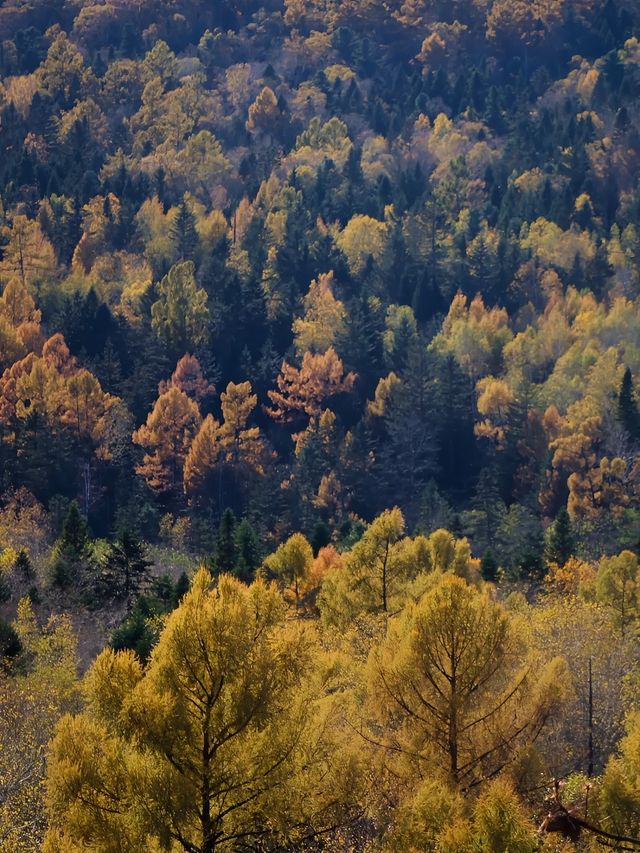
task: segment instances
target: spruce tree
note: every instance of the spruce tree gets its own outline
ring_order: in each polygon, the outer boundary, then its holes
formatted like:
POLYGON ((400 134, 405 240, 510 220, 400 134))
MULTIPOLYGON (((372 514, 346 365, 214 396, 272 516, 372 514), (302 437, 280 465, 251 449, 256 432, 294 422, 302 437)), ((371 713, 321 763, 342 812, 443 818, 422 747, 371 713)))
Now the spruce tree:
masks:
POLYGON ((171 225, 170 236, 179 260, 189 260, 193 259, 198 243, 198 237, 195 225, 195 218, 184 202, 178 207, 178 212, 171 225))
POLYGON ((59 541, 62 548, 67 549, 79 557, 81 554, 87 542, 87 525, 85 520, 80 512, 78 503, 75 499, 71 503, 63 524, 61 536, 59 541))
POLYGON ((255 572, 262 562, 263 550, 259 538, 248 520, 244 519, 237 525, 235 537, 236 553, 236 561, 234 573, 239 579, 246 583, 250 583, 254 578, 255 572))
POLYGON ((484 554, 481 560, 480 569, 483 579, 492 582, 496 580, 498 568, 498 564, 492 551, 489 548, 484 554))
POLYGON ((219 573, 226 572, 233 572, 235 568, 237 559, 236 532, 237 522, 232 509, 227 507, 224 512, 221 519, 215 545, 214 561, 216 569, 219 573))
POLYGON ((28 553, 23 547, 18 553, 14 565, 14 569, 23 580, 31 580, 33 577, 33 568, 28 553))
POLYGON ((563 507, 559 511, 554 522, 549 530, 547 542, 546 555, 547 560, 562 567, 575 552, 575 536, 572 523, 567 509, 563 507))
POLYGON ((149 578, 149 569, 152 563, 148 560, 146 547, 133 533, 125 529, 114 542, 110 543, 104 564, 103 581, 108 587, 108 592, 116 597, 129 599, 134 596, 139 594, 149 578))
POLYGON ((634 389, 632 375, 630 369, 626 368, 619 391, 618 398, 618 418, 631 438, 636 439, 640 438, 640 415, 634 389))

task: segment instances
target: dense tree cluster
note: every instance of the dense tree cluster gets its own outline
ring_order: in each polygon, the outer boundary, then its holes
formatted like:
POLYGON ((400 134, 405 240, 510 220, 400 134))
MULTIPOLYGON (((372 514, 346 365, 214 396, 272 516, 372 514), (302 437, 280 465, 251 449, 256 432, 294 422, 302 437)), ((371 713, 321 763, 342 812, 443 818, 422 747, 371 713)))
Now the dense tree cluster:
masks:
POLYGON ((328 849, 533 852, 549 779, 568 777, 564 802, 577 809, 585 774, 591 778, 590 821, 613 834, 638 835, 638 631, 640 616, 640 122, 640 11, 635 0, 265 0, 135 0, 7 0, 0 13, 0 851, 225 850, 328 849), (45 745, 65 712, 52 745, 47 796, 43 787, 45 745))
POLYGON ((5 489, 27 488, 43 506, 76 499, 96 535, 127 525, 153 541, 167 512, 184 527, 184 541, 196 554, 212 551, 212 531, 227 507, 276 539, 323 523, 336 530, 398 504, 411 526, 428 533, 440 526, 440 516, 516 576, 542 573, 544 529, 566 508, 575 526, 576 546, 591 555, 631 545, 640 536, 635 385, 640 363, 633 330, 637 322, 638 132, 633 119, 638 80, 637 8, 621 0, 544 3, 323 3, 216 4, 212 9, 185 1, 168 12, 162 4, 4 5, 0 18, 1 200, 0 412, 5 489))

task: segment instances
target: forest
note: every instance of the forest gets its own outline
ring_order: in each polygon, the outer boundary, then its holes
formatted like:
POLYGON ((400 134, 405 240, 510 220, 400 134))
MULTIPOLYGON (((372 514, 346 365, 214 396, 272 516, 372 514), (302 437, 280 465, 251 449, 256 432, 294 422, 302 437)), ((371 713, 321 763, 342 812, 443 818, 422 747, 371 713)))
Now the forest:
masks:
POLYGON ((0 853, 513 853, 640 850, 640 7, 636 0, 1 0, 0 5, 0 853))

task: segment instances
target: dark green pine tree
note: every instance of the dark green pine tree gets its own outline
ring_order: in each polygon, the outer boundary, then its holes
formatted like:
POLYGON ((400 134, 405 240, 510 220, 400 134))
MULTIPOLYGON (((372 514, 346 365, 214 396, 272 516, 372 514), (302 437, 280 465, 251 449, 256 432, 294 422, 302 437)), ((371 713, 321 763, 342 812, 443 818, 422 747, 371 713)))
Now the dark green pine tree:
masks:
POLYGON ((139 594, 149 579, 149 571, 151 564, 148 558, 146 546, 132 533, 125 528, 116 540, 110 543, 104 562, 103 580, 107 587, 107 591, 115 597, 128 599, 139 594))
POLYGON ((234 573, 241 580, 246 583, 250 583, 254 579, 255 573, 263 558, 263 549, 257 533, 247 520, 243 519, 237 526, 235 535, 236 561, 234 573))
POLYGON ((224 511, 220 523, 215 545, 214 562, 217 572, 233 572, 236 566, 237 557, 236 534, 237 522, 232 509, 227 507, 224 511))
POLYGON ((177 256, 179 260, 193 260, 198 243, 198 237, 195 224, 195 218, 184 202, 178 207, 178 212, 171 225, 170 232, 170 237, 173 243, 177 256))
POLYGON ((640 438, 640 414, 636 400, 631 371, 627 367, 623 377, 618 396, 618 418, 631 438, 636 439, 640 438))
POLYGON ((3 619, 0 619, 0 669, 6 668, 12 659, 17 657, 22 650, 22 644, 19 636, 16 630, 11 624, 3 619))
POLYGON ((183 571, 176 582, 173 593, 173 600, 174 606, 178 606, 183 597, 189 590, 190 586, 190 582, 187 574, 183 571))
POLYGON ((331 542, 331 532, 327 524, 323 521, 318 521, 314 526, 311 534, 310 541, 314 556, 317 556, 321 548, 328 546, 331 542))
POLYGON ((80 512, 78 503, 75 499, 71 503, 63 524, 61 535, 59 541, 61 548, 80 559, 86 545, 88 536, 86 521, 80 512))
POLYGON ((576 542, 572 523, 567 509, 563 507, 559 511, 555 520, 549 530, 545 555, 548 562, 553 562, 562 567, 575 552, 576 542))
POLYGON ((498 568, 498 564, 494 555, 490 548, 484 554, 481 560, 480 567, 481 574, 484 580, 492 582, 496 580, 498 568))
POLYGON ((54 546, 52 554, 51 571, 51 579, 54 584, 62 588, 81 583, 82 577, 90 562, 90 555, 87 524, 79 509, 78 503, 74 500, 70 505, 63 523, 61 534, 54 546))

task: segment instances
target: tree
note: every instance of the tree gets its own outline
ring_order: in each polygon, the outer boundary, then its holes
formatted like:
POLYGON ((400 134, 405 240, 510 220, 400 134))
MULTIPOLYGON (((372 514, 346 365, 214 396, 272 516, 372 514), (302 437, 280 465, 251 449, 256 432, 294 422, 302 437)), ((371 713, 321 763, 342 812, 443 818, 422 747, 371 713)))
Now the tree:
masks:
POLYGON ((310 571, 313 564, 313 551, 307 539, 300 533, 294 533, 288 540, 280 545, 276 551, 265 559, 264 564, 270 574, 277 578, 280 583, 287 589, 292 590, 295 598, 296 608, 299 608, 300 596, 300 589, 310 571))
POLYGON ((174 247, 177 258, 181 261, 185 261, 192 260, 198 245, 198 236, 195 223, 195 217, 184 202, 179 205, 177 212, 171 222, 170 233, 170 237, 174 247))
POLYGON ((228 480, 243 493, 250 475, 263 475, 267 453, 258 427, 248 427, 248 422, 257 403, 257 396, 253 394, 250 382, 238 383, 231 382, 220 396, 223 419, 221 424, 210 414, 205 418, 188 454, 184 468, 184 486, 186 494, 195 499, 206 497, 213 484, 213 476, 217 474, 218 498, 222 503, 224 480, 228 480))
POLYGON ((46 827, 44 776, 48 745, 57 722, 63 714, 76 710, 79 703, 77 672, 76 640, 69 618, 64 616, 51 616, 46 624, 38 625, 29 598, 19 601, 16 621, 10 626, 18 645, 19 658, 15 661, 17 665, 11 675, 0 670, 0 848, 7 853, 28 853, 41 846, 46 827))
POLYGON ((209 312, 207 305, 207 293, 196 285, 193 261, 185 261, 175 264, 157 286, 159 299, 151 306, 152 326, 159 338, 169 346, 172 352, 183 353, 193 349, 206 340, 208 332, 209 312))
POLYGON ((117 540, 110 543, 104 559, 102 578, 102 582, 110 594, 117 598, 123 597, 129 602, 132 597, 137 596, 148 581, 150 575, 149 570, 152 564, 147 555, 147 550, 143 543, 129 530, 123 529, 117 540))
POLYGON ((151 488, 161 493, 175 493, 182 485, 183 467, 192 442, 201 424, 201 418, 197 403, 176 387, 171 387, 168 391, 160 395, 148 417, 146 423, 133 433, 133 441, 147 450, 141 464, 136 469, 147 481, 151 488))
POLYGON ((596 594, 598 601, 611 607, 614 612, 623 638, 627 629, 638 618, 638 577, 639 565, 638 556, 630 551, 622 551, 619 555, 601 559, 596 577, 596 594))
POLYGON ((314 354, 308 351, 304 354, 301 367, 297 368, 284 361, 277 381, 278 391, 270 390, 267 394, 274 405, 268 412, 276 420, 292 420, 296 415, 319 416, 326 401, 333 396, 351 391, 354 385, 356 377, 352 372, 345 374, 342 362, 333 348, 329 348, 325 353, 314 354))
POLYGON ((256 98, 249 108, 246 126, 249 131, 261 131, 270 135, 277 136, 278 131, 278 127, 281 121, 281 116, 276 95, 270 87, 265 86, 256 98))
POLYGON ((640 416, 634 390, 632 375, 630 369, 626 367, 618 394, 618 418, 631 438, 636 439, 640 438, 640 416))
POLYGON ((263 550, 260 540, 254 529, 246 519, 242 519, 236 528, 235 538, 236 554, 235 573, 237 577, 245 583, 249 583, 254 579, 256 571, 262 562, 263 550))
POLYGON ((305 315, 294 320, 293 325, 296 352, 300 358, 308 351, 314 353, 324 353, 346 334, 346 311, 343 303, 334 297, 334 276, 331 272, 320 276, 317 280, 313 280, 304 299, 305 315))
POLYGON ((165 393, 171 387, 176 387, 200 404, 206 397, 214 394, 215 390, 214 386, 208 382, 204 375, 201 365, 197 358, 190 354, 185 354, 177 363, 176 368, 169 381, 161 382, 158 389, 160 394, 165 393))
POLYGON ((65 587, 73 583, 79 583, 83 573, 88 567, 91 559, 87 524, 79 509, 78 501, 74 500, 70 505, 64 521, 61 533, 52 550, 51 559, 51 577, 56 586, 65 587))
POLYGON ((144 671, 132 653, 106 650, 97 658, 86 678, 87 708, 81 715, 63 717, 52 744, 48 772, 49 829, 44 847, 45 853, 55 853, 89 844, 98 853, 115 849, 160 849, 168 844, 187 853, 212 853, 237 846, 293 845, 341 821, 342 793, 354 778, 343 766, 341 779, 331 769, 332 749, 322 731, 324 717, 309 679, 312 649, 308 635, 296 625, 284 625, 285 610, 276 590, 259 581, 248 587, 226 575, 212 588, 210 575, 201 568, 178 608, 168 617, 148 666, 144 671))
POLYGON ((214 559, 217 572, 233 573, 237 560, 236 532, 237 524, 236 519, 232 509, 226 508, 221 518, 218 533, 216 539, 214 559))
POLYGON ((219 422, 210 413, 204 419, 192 443, 185 461, 183 480, 185 493, 190 497, 205 496, 211 484, 211 477, 220 461, 222 452, 221 441, 221 430, 219 422))
POLYGON ((483 555, 480 566, 480 572, 483 579, 492 582, 496 581, 498 569, 498 565, 494 555, 490 548, 483 555))
MULTIPOLYGON (((408 581, 417 574, 421 567, 416 555, 411 548, 406 547, 408 540, 402 543, 405 527, 404 517, 398 507, 380 514, 367 528, 362 537, 344 557, 344 566, 335 572, 330 572, 325 579, 319 598, 319 605, 323 620, 330 624, 342 625, 349 622, 353 615, 363 612, 388 614, 395 611, 401 600, 401 594, 408 581)), ((429 558, 425 551, 423 558, 423 568, 429 567, 429 558)))
POLYGON ((384 727, 381 745, 401 773, 414 772, 421 775, 429 770, 439 773, 464 792, 491 778, 511 762, 519 749, 533 743, 560 699, 563 665, 559 658, 537 673, 517 626, 500 605, 452 574, 443 574, 417 604, 408 606, 400 617, 389 624, 387 635, 380 647, 372 651, 369 661, 369 694, 374 703, 377 722, 384 727))
POLYGON ((554 522, 549 529, 547 537, 546 557, 549 562, 553 562, 559 566, 564 566, 574 554, 576 545, 572 522, 568 512, 564 506, 559 511, 554 522))
POLYGON ((49 241, 44 235, 37 221, 29 219, 20 213, 14 217, 11 226, 3 226, 2 235, 7 244, 3 246, 3 254, 0 263, 0 276, 17 277, 23 288, 39 279, 45 279, 54 273, 56 268, 56 261, 54 251, 49 241))

